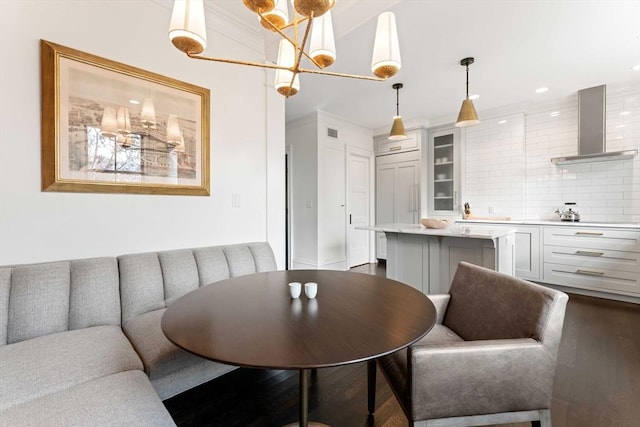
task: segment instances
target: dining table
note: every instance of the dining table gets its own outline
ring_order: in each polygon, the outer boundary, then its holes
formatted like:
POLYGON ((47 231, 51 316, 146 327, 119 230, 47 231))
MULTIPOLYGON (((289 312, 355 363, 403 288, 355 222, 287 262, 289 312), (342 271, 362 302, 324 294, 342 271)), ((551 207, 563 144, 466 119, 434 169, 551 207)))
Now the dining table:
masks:
POLYGON ((381 276, 345 271, 321 270, 285 270, 244 275, 223 280, 204 286, 185 295, 173 302, 164 313, 161 323, 162 330, 169 340, 182 349, 213 361, 243 367, 294 370, 299 370, 299 404, 298 425, 303 426, 324 424, 308 422, 309 370, 367 361, 368 377, 375 380, 376 358, 403 349, 421 339, 433 326, 436 320, 435 307, 428 297, 411 286, 381 276), (288 284, 293 282, 318 284, 316 298, 308 298, 304 292, 297 298, 291 298, 288 284))

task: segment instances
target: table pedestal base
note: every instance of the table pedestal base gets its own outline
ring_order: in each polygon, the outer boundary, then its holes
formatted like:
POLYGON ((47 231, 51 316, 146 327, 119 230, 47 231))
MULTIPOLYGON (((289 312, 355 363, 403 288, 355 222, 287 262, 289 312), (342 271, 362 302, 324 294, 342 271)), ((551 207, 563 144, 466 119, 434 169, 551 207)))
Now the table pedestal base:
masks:
POLYGON ((326 424, 313 422, 308 422, 308 390, 309 386, 308 381, 308 373, 309 369, 300 369, 299 374, 299 400, 300 398, 299 407, 299 422, 285 425, 284 427, 331 427, 326 424))

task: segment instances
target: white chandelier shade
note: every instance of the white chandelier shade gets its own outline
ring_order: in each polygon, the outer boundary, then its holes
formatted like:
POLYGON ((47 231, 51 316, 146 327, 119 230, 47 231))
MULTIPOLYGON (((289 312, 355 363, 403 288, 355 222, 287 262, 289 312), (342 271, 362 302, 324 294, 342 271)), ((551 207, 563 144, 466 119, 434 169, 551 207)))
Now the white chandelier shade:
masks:
POLYGON ((116 110, 111 107, 105 107, 103 111, 103 115, 101 121, 101 135, 107 137, 114 137, 118 135, 118 127, 116 115, 116 110))
MULTIPOLYGON (((299 91, 300 87, 299 77, 297 73, 294 75, 292 71, 284 69, 277 69, 275 74, 275 87, 277 91, 283 95, 288 96, 294 95, 299 91)), ((282 39, 279 44, 277 65, 288 68, 293 66, 295 63, 295 53, 296 51, 294 45, 286 39, 282 39)))
POLYGON ((117 114, 117 127, 118 133, 125 136, 130 135, 131 131, 130 115, 127 107, 119 107, 117 114))
POLYGON ((335 40, 331 15, 331 10, 319 17, 313 19, 310 46, 310 55, 317 64, 323 68, 330 66, 335 62, 336 58, 335 40))
POLYGON ((273 27, 281 29, 287 25, 289 21, 288 8, 287 4, 287 0, 276 0, 275 7, 271 10, 262 14, 261 18, 258 14, 258 18, 262 26, 267 29, 273 31, 273 27))
POLYGON ((155 128, 156 122, 156 117, 154 104, 152 98, 144 98, 143 104, 140 116, 143 127, 150 128, 155 128))
POLYGON ((203 0, 175 0, 173 8, 169 31, 169 38, 176 48, 182 51, 188 51, 196 54, 203 52, 206 47, 207 42, 206 29, 203 0))
POLYGON ((391 12, 382 12, 378 17, 375 40, 371 66, 371 70, 377 77, 385 79, 394 75, 401 69, 401 60, 395 15, 391 12))
POLYGON ((168 118, 167 123, 166 136, 167 144, 175 146, 180 144, 182 140, 182 135, 181 133, 177 115, 170 114, 168 118))

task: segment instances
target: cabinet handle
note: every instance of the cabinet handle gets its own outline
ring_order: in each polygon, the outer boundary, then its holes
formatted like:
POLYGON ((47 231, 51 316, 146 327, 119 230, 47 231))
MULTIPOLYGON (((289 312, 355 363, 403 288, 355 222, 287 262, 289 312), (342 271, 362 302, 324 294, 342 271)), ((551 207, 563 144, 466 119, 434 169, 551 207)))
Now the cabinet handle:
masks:
POLYGON ((604 255, 604 253, 603 252, 585 251, 579 250, 574 253, 577 255, 594 257, 600 257, 604 255))
POLYGON ((603 276, 604 274, 604 272, 595 271, 591 270, 585 270, 579 269, 575 271, 575 274, 587 275, 592 276, 603 276))
POLYGON ((400 146, 393 146, 395 147, 391 147, 390 146, 389 151, 395 151, 400 150, 403 148, 400 146))
POLYGON ((576 235, 580 235, 597 236, 601 236, 605 233, 597 232, 593 232, 579 231, 574 234, 576 235))

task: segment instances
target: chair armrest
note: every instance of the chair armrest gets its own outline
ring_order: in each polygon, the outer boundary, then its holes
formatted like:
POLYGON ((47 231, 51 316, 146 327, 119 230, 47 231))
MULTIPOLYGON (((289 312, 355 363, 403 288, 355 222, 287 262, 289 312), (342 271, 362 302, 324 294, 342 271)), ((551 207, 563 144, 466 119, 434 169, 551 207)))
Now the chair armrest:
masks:
POLYGON ((450 294, 435 294, 426 296, 431 300, 435 307, 437 316, 436 323, 438 324, 442 324, 450 299, 450 294))
POLYGON ((542 344, 532 339, 507 339, 497 340, 469 341, 444 345, 415 345, 410 348, 408 359, 410 366, 409 373, 411 377, 410 394, 413 401, 414 420, 426 419, 549 408, 551 399, 555 369, 555 360, 542 344))

